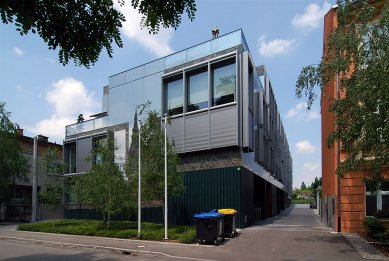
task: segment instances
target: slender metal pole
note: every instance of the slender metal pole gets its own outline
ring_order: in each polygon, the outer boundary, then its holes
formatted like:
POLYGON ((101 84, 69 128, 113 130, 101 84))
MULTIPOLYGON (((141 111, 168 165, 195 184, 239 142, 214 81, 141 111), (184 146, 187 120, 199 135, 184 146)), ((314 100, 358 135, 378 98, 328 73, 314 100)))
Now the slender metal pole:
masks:
POLYGON ((141 231, 141 122, 139 119, 138 136, 138 237, 140 237, 141 231))
POLYGON ((165 154, 165 194, 165 211, 164 215, 165 215, 164 219, 165 223, 165 238, 163 239, 167 240, 168 238, 168 207, 167 200, 168 202, 167 196, 168 198, 167 189, 167 115, 165 112, 164 116, 165 116, 164 134, 165 154))
POLYGON ((37 191, 38 181, 37 170, 38 150, 38 139, 35 135, 34 139, 33 148, 33 171, 32 176, 33 174, 32 185, 32 208, 31 223, 36 222, 37 220, 37 214, 38 202, 37 191))

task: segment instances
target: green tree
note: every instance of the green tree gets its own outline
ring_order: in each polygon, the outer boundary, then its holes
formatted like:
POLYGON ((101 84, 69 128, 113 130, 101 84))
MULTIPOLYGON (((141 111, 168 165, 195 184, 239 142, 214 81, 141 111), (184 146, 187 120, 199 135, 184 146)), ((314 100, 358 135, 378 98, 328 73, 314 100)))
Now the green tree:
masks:
POLYGON ((28 182, 27 174, 29 169, 29 165, 27 160, 22 153, 20 145, 18 142, 18 137, 16 131, 19 127, 18 125, 13 123, 10 118, 12 113, 6 111, 4 102, 0 102, 0 201, 8 196, 9 189, 9 185, 18 181, 28 182))
POLYGON ((369 169, 369 174, 363 179, 372 189, 378 190, 383 179, 382 174, 382 168, 388 164, 389 156, 389 33, 389 5, 387 0, 382 10, 377 10, 365 0, 361 1, 339 0, 337 12, 338 27, 331 32, 328 40, 328 44, 325 48, 326 54, 318 66, 306 66, 302 70, 296 84, 296 94, 300 99, 304 94, 308 99, 308 110, 316 98, 315 89, 318 85, 323 93, 326 83, 338 79, 339 87, 339 92, 344 98, 330 100, 330 110, 335 116, 336 129, 328 136, 328 147, 332 146, 339 140, 343 151, 347 152, 346 159, 340 163, 336 171, 341 176, 348 171, 363 169, 369 169), (380 11, 380 16, 375 17, 380 11))
POLYGON ((317 190, 322 184, 322 179, 320 176, 319 180, 316 176, 315 179, 312 183, 310 187, 310 189, 315 200, 316 201, 317 194, 317 190))
POLYGON ((78 176, 75 179, 74 189, 77 201, 80 203, 91 205, 104 214, 104 220, 109 228, 112 215, 132 208, 131 189, 128 184, 121 169, 121 166, 114 161, 115 157, 114 153, 118 148, 113 138, 109 136, 108 138, 99 141, 95 149, 93 149, 87 160, 93 164, 89 172, 78 176))
POLYGON ((307 187, 303 181, 300 188, 302 192, 303 191, 307 190, 307 187))
POLYGON ((55 213, 59 204, 61 204, 63 199, 64 174, 65 166, 62 162, 61 152, 56 148, 49 147, 47 151, 41 157, 38 162, 38 174, 43 181, 44 179, 43 185, 41 189, 38 194, 39 199, 39 203, 48 207, 53 210, 54 214, 53 219, 53 228, 55 225, 55 213))
MULTIPOLYGON (((88 67, 96 62, 102 50, 105 49, 111 58, 113 50, 113 41, 118 47, 123 47, 119 29, 125 20, 124 15, 115 7, 115 3, 123 5, 126 0, 114 0, 100 1, 86 0, 82 1, 72 0, 65 1, 45 0, 38 0, 32 1, 28 0, 12 1, 0 1, 0 14, 3 24, 13 23, 22 36, 30 32, 37 33, 47 44, 50 49, 59 49, 59 61, 64 65, 68 64, 69 59, 74 59, 76 64, 88 67)), ((152 33, 157 33, 161 27, 172 27, 176 29, 180 23, 182 14, 186 12, 190 20, 194 19, 196 9, 195 0, 172 0, 168 1, 160 0, 131 0, 132 7, 143 15, 140 26, 145 27, 152 33)))
MULTIPOLYGON (((141 165, 142 199, 144 201, 157 201, 162 206, 164 206, 164 166, 164 129, 161 125, 161 117, 158 112, 149 110, 148 103, 140 108, 141 114, 146 114, 146 118, 141 127, 141 165)), ((167 176, 168 194, 172 196, 177 196, 182 194, 185 190, 182 174, 177 172, 178 156, 175 150, 174 143, 168 140, 167 145, 168 158, 167 156, 168 169, 167 176)), ((138 194, 138 150, 134 150, 136 153, 129 156, 127 167, 127 171, 130 183, 134 193, 138 194)), ((132 138, 132 143, 138 144, 138 129, 134 127, 132 138)))

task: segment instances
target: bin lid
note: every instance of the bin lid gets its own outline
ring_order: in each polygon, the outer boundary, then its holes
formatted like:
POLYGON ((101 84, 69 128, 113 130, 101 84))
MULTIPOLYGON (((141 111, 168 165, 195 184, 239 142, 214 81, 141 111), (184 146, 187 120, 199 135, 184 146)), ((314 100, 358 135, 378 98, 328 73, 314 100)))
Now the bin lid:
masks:
POLYGON ((218 212, 226 215, 232 215, 237 213, 237 210, 233 209, 225 208, 227 209, 219 209, 218 212))
POLYGON ((217 211, 213 210, 209 212, 198 213, 200 214, 194 214, 194 218, 199 219, 213 219, 211 218, 216 219, 221 218, 225 215, 222 213, 218 213, 217 211))

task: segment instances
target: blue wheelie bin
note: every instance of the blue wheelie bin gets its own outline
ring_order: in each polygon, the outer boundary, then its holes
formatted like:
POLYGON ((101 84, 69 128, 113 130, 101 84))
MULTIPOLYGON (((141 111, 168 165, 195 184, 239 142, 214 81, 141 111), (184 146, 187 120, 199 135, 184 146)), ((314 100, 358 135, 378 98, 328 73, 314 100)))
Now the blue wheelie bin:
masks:
POLYGON ((216 245, 218 245, 220 241, 224 241, 224 214, 220 213, 216 209, 206 213, 194 214, 194 218, 196 225, 196 236, 198 243, 212 242, 216 245))

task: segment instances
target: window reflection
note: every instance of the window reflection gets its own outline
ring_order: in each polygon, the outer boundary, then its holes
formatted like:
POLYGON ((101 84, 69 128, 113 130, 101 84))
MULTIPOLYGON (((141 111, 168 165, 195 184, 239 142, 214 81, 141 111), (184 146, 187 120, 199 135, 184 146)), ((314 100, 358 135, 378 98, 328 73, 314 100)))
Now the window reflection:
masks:
POLYGON ((212 68, 212 73, 213 77, 212 81, 213 85, 212 96, 213 97, 212 101, 212 105, 214 106, 223 104, 235 101, 236 72, 235 58, 234 60, 231 60, 216 64, 212 68))
POLYGON ((188 112, 206 108, 208 107, 208 76, 207 67, 205 67, 194 71, 187 74, 187 83, 188 103, 187 110, 188 112))
POLYGON ((183 112, 183 82, 182 77, 176 77, 172 79, 170 79, 165 83, 166 95, 165 93, 167 102, 165 106, 167 107, 167 112, 169 115, 173 115, 182 114, 183 112))

